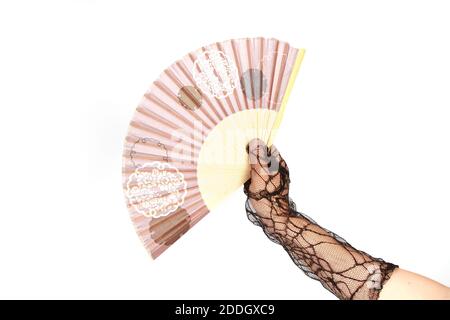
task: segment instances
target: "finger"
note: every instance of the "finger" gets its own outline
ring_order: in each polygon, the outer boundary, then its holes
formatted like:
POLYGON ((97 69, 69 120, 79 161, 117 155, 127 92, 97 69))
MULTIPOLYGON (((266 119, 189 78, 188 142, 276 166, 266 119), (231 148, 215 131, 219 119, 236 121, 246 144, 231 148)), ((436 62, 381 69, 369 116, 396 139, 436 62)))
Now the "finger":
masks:
POLYGON ((248 144, 247 149, 249 156, 249 161, 251 169, 250 172, 250 180, 248 181, 248 185, 249 191, 256 193, 265 189, 266 183, 270 178, 268 174, 267 165, 268 151, 267 147, 264 142, 258 139, 254 139, 248 144))
POLYGON ((270 160, 268 168, 268 171, 272 174, 279 172, 280 168, 280 166, 285 168, 287 171, 288 169, 285 161, 278 150, 274 144, 270 148, 270 160))
MULTIPOLYGON (((287 166, 278 149, 273 145, 269 148, 266 147, 266 152, 264 161, 259 161, 262 165, 258 168, 259 170, 252 171, 253 175, 251 176, 258 182, 258 177, 266 182, 266 187, 265 187, 268 192, 272 192, 279 189, 288 190, 289 186, 289 171, 287 166)), ((257 145, 261 148, 261 143, 257 145)))
POLYGON ((273 145, 269 148, 262 140, 258 139, 254 139, 247 145, 247 152, 249 152, 249 162, 253 169, 257 172, 264 172, 268 175, 272 175, 276 174, 279 170, 280 165, 285 166, 285 162, 277 148, 273 145))
POLYGON ((249 162, 251 166, 263 166, 267 165, 268 149, 266 145, 262 140, 258 139, 254 139, 249 142, 248 146, 249 158, 249 162))
POLYGON ((251 168, 252 174, 257 174, 263 177, 268 176, 269 172, 268 168, 270 163, 270 157, 269 155, 270 151, 266 145, 262 140, 258 139, 254 139, 248 144, 249 152, 249 161, 251 168))
POLYGON ((269 174, 273 175, 277 173, 279 170, 280 166, 280 162, 281 156, 277 148, 273 145, 272 145, 269 150, 269 160, 267 169, 269 173, 269 174))

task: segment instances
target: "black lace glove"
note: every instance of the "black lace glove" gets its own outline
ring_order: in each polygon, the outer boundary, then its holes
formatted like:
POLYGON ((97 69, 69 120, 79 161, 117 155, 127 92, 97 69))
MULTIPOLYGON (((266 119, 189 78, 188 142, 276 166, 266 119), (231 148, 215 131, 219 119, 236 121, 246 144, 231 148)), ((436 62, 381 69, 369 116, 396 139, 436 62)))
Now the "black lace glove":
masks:
POLYGON ((294 203, 289 197, 289 171, 286 163, 273 145, 270 149, 259 140, 253 140, 249 145, 249 153, 251 168, 251 178, 244 184, 244 191, 247 196, 246 209, 249 220, 261 227, 269 239, 283 247, 297 266, 303 270, 308 276, 321 282, 324 287, 341 299, 364 299, 377 300, 384 284, 397 266, 374 257, 354 248, 342 238, 315 223, 312 219, 301 213, 297 212, 294 203))

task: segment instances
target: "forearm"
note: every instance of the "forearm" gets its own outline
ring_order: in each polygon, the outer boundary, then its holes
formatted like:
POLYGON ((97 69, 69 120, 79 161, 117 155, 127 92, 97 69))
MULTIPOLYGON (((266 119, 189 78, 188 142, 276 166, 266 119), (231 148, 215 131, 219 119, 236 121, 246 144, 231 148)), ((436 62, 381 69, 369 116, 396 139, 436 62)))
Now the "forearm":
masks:
POLYGON ((261 210, 270 204, 264 200, 255 201, 250 199, 247 203, 247 213, 250 220, 261 227, 271 240, 283 246, 296 265, 304 271, 308 276, 321 282, 324 287, 341 299, 378 299, 381 290, 397 266, 376 258, 356 249, 339 236, 320 226, 311 219, 291 208, 275 205, 269 210, 261 210), (260 211, 256 211, 258 207, 260 211))
POLYGON ((247 205, 247 213, 250 220, 257 225, 261 227, 269 238, 283 247, 297 266, 303 270, 308 276, 321 282, 324 287, 341 299, 375 299, 386 300, 409 299, 450 299, 450 288, 435 281, 412 272, 401 269, 394 265, 372 257, 364 252, 357 250, 337 235, 321 227, 310 218, 291 209, 292 214, 286 217, 285 210, 277 206, 261 215, 255 214, 255 207, 261 208, 261 201, 254 201, 250 199, 247 205))

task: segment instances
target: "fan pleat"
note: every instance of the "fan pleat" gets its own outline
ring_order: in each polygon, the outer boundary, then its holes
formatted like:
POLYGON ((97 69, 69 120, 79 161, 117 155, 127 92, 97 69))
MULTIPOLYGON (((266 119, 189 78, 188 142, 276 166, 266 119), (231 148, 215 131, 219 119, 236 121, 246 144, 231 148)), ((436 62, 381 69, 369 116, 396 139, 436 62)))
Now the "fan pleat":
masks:
MULTIPOLYGON (((238 71, 238 75, 243 73, 243 67, 236 46, 236 40, 232 39, 231 42, 232 50, 234 59, 236 63, 238 71)), ((239 96, 240 106, 240 110, 248 110, 249 108, 247 99, 245 99, 244 95, 242 91, 243 90, 236 90, 234 91, 239 91, 239 96)))
MULTIPOLYGON (((219 109, 222 113, 222 119, 228 117, 231 113, 227 109, 222 102, 222 100, 216 97, 213 97, 214 101, 219 107, 219 109)), ((202 47, 202 49, 201 49, 205 54, 206 58, 209 58, 208 49, 207 47, 202 47)), ((214 74, 218 79, 223 80, 217 72, 218 71, 214 70, 214 74)), ((200 71, 200 69, 198 65, 197 66, 197 70, 200 71)))
MULTIPOLYGON (((229 95, 225 98, 226 101, 231 113, 235 113, 239 111, 240 111, 239 100, 238 101, 237 91, 239 90, 233 90, 233 91, 232 95, 229 95), (230 96, 234 97, 231 100, 230 96)), ((220 51, 227 53, 229 50, 230 45, 228 41, 224 43, 216 43, 217 49, 220 51)))

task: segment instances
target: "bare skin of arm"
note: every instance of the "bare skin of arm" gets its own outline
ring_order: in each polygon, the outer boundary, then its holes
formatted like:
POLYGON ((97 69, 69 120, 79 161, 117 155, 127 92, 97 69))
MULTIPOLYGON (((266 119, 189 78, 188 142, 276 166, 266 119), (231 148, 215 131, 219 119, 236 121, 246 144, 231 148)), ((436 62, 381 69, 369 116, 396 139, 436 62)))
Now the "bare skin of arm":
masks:
POLYGON ((390 280, 387 281, 380 293, 379 298, 381 300, 428 300, 450 300, 450 288, 433 280, 412 272, 397 268, 391 276, 390 280))
POLYGON ((251 169, 250 178, 244 186, 244 190, 248 197, 246 208, 248 218, 255 224, 261 227, 270 240, 282 246, 287 252, 295 264, 310 277, 318 281, 328 290, 341 299, 364 299, 368 300, 385 299, 450 299, 450 289, 443 285, 424 277, 401 269, 395 265, 356 249, 338 235, 322 227, 306 215, 296 211, 295 204, 289 199, 289 171, 286 163, 275 147, 268 148, 260 140, 254 140, 249 145, 249 154, 251 169))

